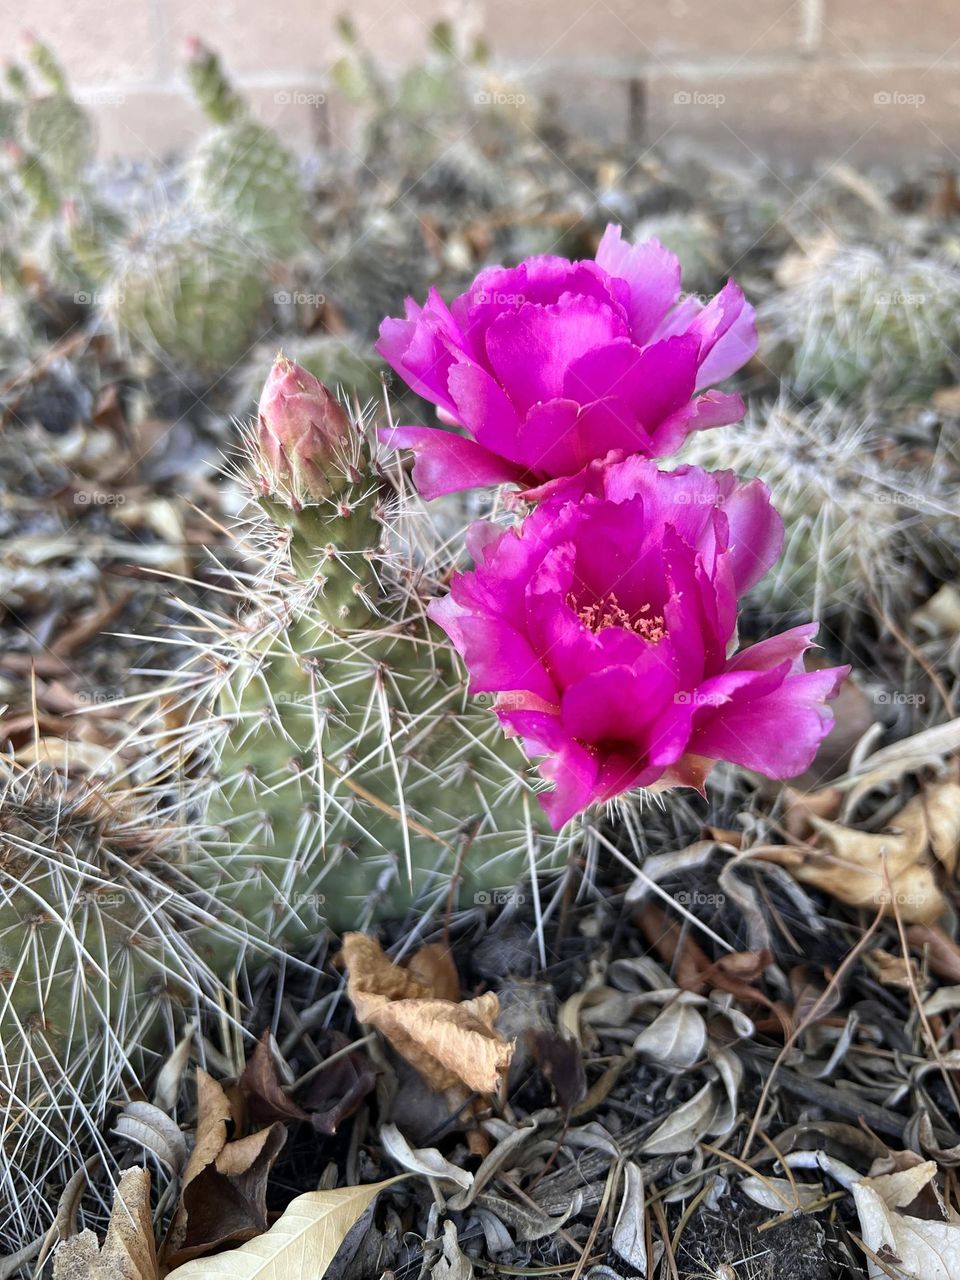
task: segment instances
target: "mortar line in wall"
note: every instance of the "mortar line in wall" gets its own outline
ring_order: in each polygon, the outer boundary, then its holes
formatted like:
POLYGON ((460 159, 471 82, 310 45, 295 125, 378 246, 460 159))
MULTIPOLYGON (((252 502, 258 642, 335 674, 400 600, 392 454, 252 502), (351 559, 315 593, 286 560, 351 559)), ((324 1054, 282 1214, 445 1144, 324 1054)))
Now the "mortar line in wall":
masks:
POLYGON ((801 29, 799 39, 799 48, 807 56, 820 50, 822 44, 824 24, 824 0, 801 0, 801 29))
MULTIPOLYGON (((540 65, 531 79, 532 84, 559 73, 602 76, 622 81, 641 76, 660 81, 670 77, 699 81, 712 76, 718 81, 729 75, 729 63, 719 59, 687 59, 666 64, 657 60, 590 57, 579 59, 556 59, 540 65)), ((853 70, 859 74, 926 72, 934 55, 875 54, 868 57, 818 56, 813 63, 808 55, 790 54, 740 62, 732 79, 737 80, 790 71, 807 72, 812 66, 825 71, 853 70)), ((261 89, 315 86, 330 87, 328 71, 298 68, 274 72, 240 73, 233 77, 235 85, 245 89, 261 89)), ((171 76, 164 81, 75 81, 76 93, 164 94, 184 96, 183 82, 171 76)), ((500 59, 494 64, 498 72, 522 82, 524 75, 524 63, 511 59, 500 59)), ((937 72, 954 73, 960 71, 959 55, 937 62, 937 72)))
POLYGON ((155 62, 156 72, 161 83, 167 83, 171 80, 173 68, 169 43, 169 32, 164 0, 150 0, 149 7, 150 21, 156 54, 155 62))

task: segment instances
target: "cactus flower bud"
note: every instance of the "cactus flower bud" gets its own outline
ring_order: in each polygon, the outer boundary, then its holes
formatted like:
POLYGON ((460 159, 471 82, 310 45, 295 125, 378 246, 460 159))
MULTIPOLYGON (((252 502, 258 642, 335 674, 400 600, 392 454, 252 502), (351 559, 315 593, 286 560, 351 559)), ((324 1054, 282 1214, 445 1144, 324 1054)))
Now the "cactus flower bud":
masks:
POLYGON ((348 465, 351 428, 345 412, 333 395, 316 377, 280 353, 277 357, 262 391, 258 411, 256 460, 264 493, 284 498, 294 510, 331 496, 348 465))

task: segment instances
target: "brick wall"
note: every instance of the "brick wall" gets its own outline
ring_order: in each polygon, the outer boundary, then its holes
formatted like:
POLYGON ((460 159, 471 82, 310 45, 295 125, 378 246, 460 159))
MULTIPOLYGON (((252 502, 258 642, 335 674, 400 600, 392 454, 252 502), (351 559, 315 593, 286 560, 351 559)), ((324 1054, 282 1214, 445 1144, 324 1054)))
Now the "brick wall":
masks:
POLYGON ((184 38, 194 32, 218 48, 262 115, 300 145, 320 136, 350 137, 351 115, 329 83, 329 68, 340 52, 333 20, 347 8, 368 45, 391 65, 402 66, 422 54, 431 23, 441 16, 458 18, 483 34, 499 67, 535 97, 549 94, 561 115, 600 134, 650 144, 668 135, 697 134, 732 152, 752 151, 775 160, 796 155, 862 160, 902 149, 935 163, 960 163, 960 0, 446 0, 185 0, 45 0, 29 0, 18 19, 57 48, 78 93, 96 110, 104 154, 160 154, 189 140, 202 125, 181 79, 184 38))

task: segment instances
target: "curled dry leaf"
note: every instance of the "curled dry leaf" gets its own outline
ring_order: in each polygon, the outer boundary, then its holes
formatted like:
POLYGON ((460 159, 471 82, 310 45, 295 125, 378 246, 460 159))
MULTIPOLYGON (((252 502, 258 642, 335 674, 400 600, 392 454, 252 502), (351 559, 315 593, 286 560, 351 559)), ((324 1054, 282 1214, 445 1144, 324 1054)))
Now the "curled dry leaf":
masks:
POLYGON ((739 1189, 755 1203, 778 1214, 801 1207, 806 1208, 815 1203, 823 1197, 824 1191, 822 1184, 803 1184, 772 1176, 758 1177, 750 1174, 739 1182, 739 1189))
POLYGON ((708 1037, 706 1022, 698 1009, 678 998, 674 1003, 667 1005, 658 1015, 635 1039, 633 1049, 637 1055, 664 1066, 679 1069, 689 1068, 704 1056, 708 1037))
POLYGON ((117 1118, 114 1130, 115 1134, 142 1147, 156 1156, 158 1160, 174 1173, 179 1173, 186 1162, 187 1156, 184 1136, 176 1122, 157 1106, 143 1101, 134 1100, 129 1102, 117 1118))
POLYGON ((335 1135, 343 1121, 353 1115, 376 1086, 375 1071, 368 1057, 358 1050, 346 1052, 350 1042, 341 1032, 330 1030, 313 1036, 318 1049, 328 1059, 339 1053, 334 1061, 321 1063, 320 1068, 296 1093, 287 1092, 281 1084, 276 1061, 270 1046, 270 1032, 265 1030, 243 1072, 239 1082, 252 1118, 258 1123, 265 1124, 277 1121, 291 1121, 311 1124, 320 1134, 335 1135))
POLYGON ((431 1270, 431 1280, 473 1280, 475 1273, 472 1263, 459 1247, 459 1241, 456 1225, 449 1219, 444 1222, 443 1249, 442 1257, 435 1263, 431 1270))
POLYGON ((231 1104, 223 1088, 204 1071, 197 1070, 198 1111, 196 1141, 183 1176, 180 1200, 162 1250, 161 1261, 168 1269, 227 1245, 256 1237, 267 1229, 266 1187, 269 1174, 286 1140, 286 1130, 280 1122, 250 1135, 228 1142, 228 1125, 234 1120, 231 1104))
POLYGON ((628 1160, 624 1166, 624 1190, 611 1241, 613 1250, 643 1277, 647 1276, 647 1262, 643 1175, 640 1166, 628 1160))
POLYGON ((464 1190, 469 1190, 473 1181, 473 1174, 454 1165, 443 1157, 436 1148, 412 1148, 394 1124, 384 1124, 381 1130, 381 1141, 384 1151, 406 1171, 427 1177, 450 1182, 464 1190))
POLYGON ((167 1280, 306 1280, 321 1280, 347 1234, 380 1191, 401 1179, 393 1178, 379 1183, 311 1192, 296 1197, 270 1229, 238 1248, 209 1257, 190 1261, 168 1274, 167 1280))
POLYGON ((960 785, 949 781, 935 784, 910 800, 891 822, 886 833, 868 833, 810 814, 809 820, 816 833, 816 843, 787 846, 766 846, 755 854, 786 867, 800 881, 828 893, 848 905, 875 909, 883 903, 886 915, 898 914, 907 923, 931 924, 944 910, 945 902, 937 881, 938 867, 953 875, 960 851, 960 785))
POLYGON ((430 1087, 440 1092, 460 1088, 483 1093, 496 1092, 513 1054, 513 1043, 507 1041, 493 1028, 499 1012, 499 1000, 493 992, 460 1003, 449 997, 452 989, 448 969, 439 969, 435 956, 428 962, 426 982, 411 969, 392 964, 374 937, 351 932, 343 938, 343 958, 348 970, 348 992, 359 1021, 375 1028, 414 1067, 430 1087), (446 995, 438 995, 434 980, 446 995))
POLYGON ((527 1042, 537 1067, 550 1085, 557 1103, 564 1111, 570 1111, 585 1097, 587 1085, 582 1048, 576 1040, 564 1037, 548 1030, 532 1029, 527 1034, 527 1042))
POLYGON ((62 1243, 54 1256, 53 1280, 159 1280, 159 1274, 150 1204, 150 1174, 145 1168, 135 1168, 124 1172, 116 1189, 106 1237, 100 1248, 93 1231, 86 1230, 62 1243))
MULTIPOLYGON (((916 1217, 902 1211, 911 1205, 936 1176, 936 1163, 929 1161, 910 1168, 877 1177, 870 1177, 854 1182, 851 1188, 860 1222, 864 1243, 880 1258, 909 1275, 928 1280, 955 1280, 960 1273, 960 1222, 941 1217, 927 1218, 916 1217)), ((881 1280, 890 1273, 868 1257, 868 1270, 871 1280, 881 1280)))
POLYGON ((690 1150, 711 1131, 713 1119, 717 1111, 718 1101, 714 1083, 708 1082, 694 1096, 671 1111, 660 1125, 643 1143, 641 1149, 646 1155, 679 1154, 690 1150))

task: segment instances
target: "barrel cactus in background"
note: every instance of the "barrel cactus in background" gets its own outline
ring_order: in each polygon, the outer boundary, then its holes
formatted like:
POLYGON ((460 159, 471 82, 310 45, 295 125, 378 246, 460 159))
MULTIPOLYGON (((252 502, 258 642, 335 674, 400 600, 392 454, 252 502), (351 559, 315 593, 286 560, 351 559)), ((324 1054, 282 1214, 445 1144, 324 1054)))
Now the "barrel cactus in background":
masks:
POLYGON ((503 150, 530 143, 530 121, 523 110, 526 95, 496 81, 487 66, 487 51, 483 42, 442 19, 432 26, 425 58, 397 78, 376 60, 348 19, 340 19, 339 30, 346 49, 331 72, 339 91, 365 114, 362 181, 371 174, 394 185, 405 202, 436 216, 467 220, 495 207, 503 198, 502 178, 493 155, 503 150))
POLYGON ((418 294, 426 288, 431 275, 422 222, 408 211, 397 213, 377 212, 367 218, 360 235, 350 226, 334 239, 325 261, 321 263, 318 278, 324 293, 354 330, 372 344, 384 315, 400 309, 408 293, 418 294))
MULTIPOLYGON (((209 962, 223 955, 201 957, 189 940, 210 917, 184 894, 180 863, 187 838, 176 813, 167 812, 150 793, 134 786, 119 767, 100 776, 5 758, 0 761, 0 1204, 6 1205, 1 1235, 17 1248, 47 1229, 56 1203, 44 1203, 51 1189, 63 1184, 92 1150, 103 1150, 102 1125, 116 1098, 132 1091, 174 1043, 174 1031, 220 989, 209 962)), ((218 924, 220 938, 228 933, 226 916, 218 924)))
POLYGON ((116 331, 124 338, 174 366, 222 374, 249 350, 265 300, 261 261, 231 227, 210 216, 189 209, 173 210, 153 222, 144 224, 112 247, 104 287, 106 309, 116 331))
POLYGON ((868 606, 892 610, 910 596, 904 589, 916 579, 918 567, 931 557, 960 555, 960 474, 945 461, 918 467, 917 459, 893 444, 890 433, 877 417, 832 401, 811 410, 782 399, 779 405, 752 407, 745 422, 721 437, 710 431, 689 436, 678 460, 710 468, 725 464, 744 476, 760 476, 770 488, 785 525, 784 551, 776 567, 754 588, 754 598, 775 613, 822 614, 824 608, 868 606))
POLYGON ((304 247, 308 205, 296 158, 281 142, 275 132, 251 119, 245 100, 230 86, 217 56, 195 39, 190 46, 188 73, 197 101, 216 126, 200 139, 187 164, 189 196, 199 207, 235 222, 237 233, 267 255, 287 255, 304 247))
POLYGON ((765 355, 800 396, 826 399, 834 395, 850 400, 864 393, 875 398, 921 399, 938 385, 956 376, 958 339, 960 335, 960 271, 933 259, 918 257, 903 248, 879 249, 872 246, 827 244, 816 251, 783 290, 768 302, 758 317, 766 336, 765 355))

